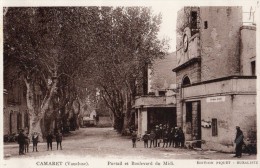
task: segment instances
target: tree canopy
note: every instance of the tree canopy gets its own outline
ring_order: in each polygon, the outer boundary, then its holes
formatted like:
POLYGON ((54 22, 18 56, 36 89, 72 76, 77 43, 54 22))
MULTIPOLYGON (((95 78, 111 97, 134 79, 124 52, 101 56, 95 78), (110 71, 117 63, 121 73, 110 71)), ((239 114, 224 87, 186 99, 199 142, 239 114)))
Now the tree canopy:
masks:
POLYGON ((16 72, 17 76, 23 78, 27 87, 27 103, 31 116, 38 116, 37 122, 42 118, 49 106, 50 102, 56 102, 58 105, 58 111, 65 113, 69 110, 68 105, 72 107, 74 101, 78 99, 83 99, 90 92, 100 91, 101 96, 113 113, 115 117, 122 121, 124 111, 130 110, 133 97, 137 94, 136 88, 143 82, 145 74, 144 68, 155 59, 163 57, 168 50, 167 41, 157 39, 157 34, 159 30, 162 16, 153 14, 151 8, 145 7, 34 7, 32 8, 8 8, 5 13, 4 20, 4 67, 13 66, 19 67, 16 72), (35 102, 35 84, 40 86, 42 93, 41 105, 36 108, 35 102))

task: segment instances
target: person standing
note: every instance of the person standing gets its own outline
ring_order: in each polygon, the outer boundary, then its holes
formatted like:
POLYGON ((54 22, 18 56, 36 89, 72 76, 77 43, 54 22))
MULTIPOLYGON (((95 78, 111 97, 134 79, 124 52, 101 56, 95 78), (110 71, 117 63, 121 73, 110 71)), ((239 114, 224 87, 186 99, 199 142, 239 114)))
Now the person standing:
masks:
POLYGON ((153 147, 155 147, 155 141, 156 135, 154 131, 153 129, 150 134, 150 149, 153 144, 153 147))
POLYGON ((174 146, 174 128, 171 128, 169 134, 169 141, 168 139, 169 143, 169 147, 174 146))
POLYGON ((62 150, 62 134, 59 130, 58 133, 56 135, 57 149, 58 151, 58 147, 60 144, 60 150, 62 150))
POLYGON ((183 148, 184 147, 185 137, 184 133, 181 127, 179 127, 179 137, 180 147, 183 148))
POLYGON ((147 132, 146 130, 144 136, 143 134, 144 147, 144 148, 148 148, 148 144, 149 136, 147 133, 147 132))
POLYGON ((132 135, 132 140, 133 148, 136 148, 136 146, 137 134, 135 130, 133 130, 132 135))
POLYGON ((236 157, 240 158, 242 155, 242 147, 244 143, 243 139, 244 139, 243 133, 238 125, 237 127, 236 125, 236 130, 237 130, 236 134, 235 141, 234 141, 236 145, 235 151, 236 153, 234 157, 236 157))
POLYGON ((178 127, 175 127, 175 129, 174 133, 175 131, 174 136, 174 146, 175 148, 179 147, 179 134, 178 127))
POLYGON ((168 145, 168 141, 169 137, 168 138, 169 134, 168 132, 165 128, 165 130, 163 134, 163 148, 166 147, 167 149, 168 145))
POLYGON ((29 148, 30 140, 28 133, 26 133, 25 138, 24 149, 24 153, 28 152, 27 153, 29 152, 29 148))
POLYGON ((33 147, 33 153, 35 148, 37 153, 38 152, 37 145, 39 141, 38 133, 36 132, 35 131, 32 137, 33 147))
POLYGON ((159 148, 158 140, 159 138, 159 127, 160 126, 156 125, 155 130, 155 147, 157 147, 158 146, 159 148))
POLYGON ((17 141, 19 145, 19 155, 24 155, 25 154, 24 151, 25 139, 24 130, 20 130, 19 134, 17 138, 17 141))
POLYGON ((52 148, 53 136, 51 131, 50 130, 46 138, 47 142, 47 150, 49 150, 49 147, 52 151, 52 148))

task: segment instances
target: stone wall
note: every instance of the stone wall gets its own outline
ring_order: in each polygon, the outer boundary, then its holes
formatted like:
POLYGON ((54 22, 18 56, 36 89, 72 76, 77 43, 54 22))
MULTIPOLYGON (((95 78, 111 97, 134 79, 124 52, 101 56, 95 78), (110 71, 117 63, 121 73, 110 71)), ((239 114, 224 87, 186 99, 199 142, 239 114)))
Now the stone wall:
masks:
POLYGON ((148 76, 150 77, 148 86, 150 86, 149 90, 152 92, 154 92, 157 90, 161 90, 170 88, 171 85, 176 83, 176 74, 172 72, 172 70, 176 65, 176 54, 175 52, 168 55, 166 55, 164 59, 158 59, 153 62, 152 66, 152 70, 151 70, 149 75, 148 76))
POLYGON ((239 57, 240 29, 242 25, 242 7, 200 7, 200 22, 201 26, 200 33, 201 57, 201 75, 202 81, 205 81, 217 78, 233 75, 239 75, 240 71, 239 57), (207 22, 207 28, 203 25, 207 22))
MULTIPOLYGON (((179 88, 182 84, 183 78, 186 76, 188 76, 191 82, 191 84, 194 83, 200 82, 201 78, 200 74, 201 74, 200 70, 200 66, 199 62, 196 62, 191 65, 183 69, 179 70, 176 74, 176 81, 179 86, 179 88)), ((179 89, 179 91, 176 95, 176 101, 177 119, 177 126, 182 127, 183 125, 183 118, 182 101, 183 98, 182 95, 183 94, 181 89, 179 89)))
MULTIPOLYGON (((212 123, 211 127, 201 127, 202 137, 203 142, 202 147, 204 149, 212 149, 220 151, 229 152, 233 152, 235 147, 234 142, 235 133, 236 133, 235 127, 240 126, 245 135, 245 139, 249 138, 252 141, 256 140, 256 79, 253 78, 249 79, 243 79, 242 77, 226 80, 218 81, 214 81, 210 83, 203 84, 187 87, 183 89, 183 97, 185 101, 201 101, 201 116, 200 120, 204 122, 211 123, 213 118, 217 120, 217 135, 213 135, 212 130, 212 123)), ((185 123, 186 111, 184 102, 183 111, 183 120, 185 123)), ((190 134, 186 134, 186 140, 194 140, 194 135, 192 138, 190 134)), ((193 103, 192 109, 195 115, 196 105, 193 103)), ((186 131, 188 126, 184 124, 184 131, 186 131)), ((196 114, 193 118, 193 123, 197 123, 195 121, 196 114)), ((196 128, 193 128, 193 132, 196 133, 196 128)))
POLYGON ((256 60, 256 27, 250 26, 244 26, 242 27, 241 28, 241 33, 240 52, 240 67, 241 75, 252 75, 251 62, 256 60))
POLYGON ((187 67, 182 69, 177 72, 176 73, 176 81, 178 85, 181 85, 182 83, 183 78, 186 76, 188 76, 191 82, 191 84, 194 83, 200 82, 201 80, 200 66, 199 62, 195 62, 197 63, 194 63, 187 67))

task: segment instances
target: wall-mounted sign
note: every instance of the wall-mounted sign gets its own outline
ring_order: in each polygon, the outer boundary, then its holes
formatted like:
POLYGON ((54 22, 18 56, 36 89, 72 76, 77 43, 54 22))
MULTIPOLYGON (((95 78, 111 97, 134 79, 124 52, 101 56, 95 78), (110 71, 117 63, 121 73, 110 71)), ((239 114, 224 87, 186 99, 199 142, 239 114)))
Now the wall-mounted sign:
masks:
POLYGON ((201 127, 207 128, 211 128, 211 121, 206 121, 202 120, 201 123, 201 127))
POLYGON ((218 96, 214 97, 208 97, 206 100, 207 103, 212 102, 224 102, 225 100, 225 96, 218 96))

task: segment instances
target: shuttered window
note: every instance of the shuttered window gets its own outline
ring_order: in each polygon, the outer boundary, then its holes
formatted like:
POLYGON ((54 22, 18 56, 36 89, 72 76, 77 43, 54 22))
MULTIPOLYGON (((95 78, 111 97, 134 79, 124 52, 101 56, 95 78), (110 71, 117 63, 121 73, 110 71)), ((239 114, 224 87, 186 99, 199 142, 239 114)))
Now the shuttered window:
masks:
POLYGON ((214 117, 212 120, 212 136, 217 136, 218 134, 217 121, 216 117, 215 119, 214 117))

